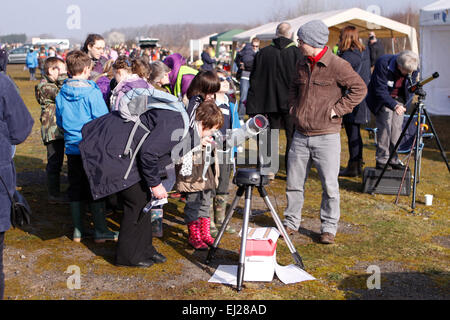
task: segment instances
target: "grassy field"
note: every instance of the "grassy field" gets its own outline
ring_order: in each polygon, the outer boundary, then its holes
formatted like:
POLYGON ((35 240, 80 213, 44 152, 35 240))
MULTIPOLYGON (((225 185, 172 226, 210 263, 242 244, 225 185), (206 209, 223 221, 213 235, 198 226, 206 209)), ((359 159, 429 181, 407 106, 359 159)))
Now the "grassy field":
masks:
MULTIPOLYGON (((320 228, 319 211, 322 191, 317 172, 313 169, 307 183, 302 225, 298 233, 291 238, 302 257, 308 272, 318 280, 289 285, 285 285, 276 278, 270 283, 245 282, 245 290, 238 294, 232 287, 207 282, 219 264, 234 264, 238 261, 239 239, 238 235, 225 235, 212 266, 205 265, 206 252, 195 252, 187 243, 187 228, 183 221, 183 203, 172 199, 165 209, 164 238, 153 241, 158 250, 168 257, 168 262, 146 270, 114 267, 115 244, 96 245, 92 240, 78 244, 71 241, 71 220, 68 206, 47 204, 45 173, 46 151, 40 139, 40 108, 34 97, 35 82, 28 82, 28 74, 21 65, 9 65, 8 72, 15 81, 24 100, 35 120, 33 131, 27 141, 18 147, 15 160, 19 186, 33 208, 33 220, 31 226, 7 232, 4 257, 6 280, 5 299, 148 299, 181 300, 188 299, 211 300, 216 299, 243 300, 264 299, 287 300, 316 299, 450 299, 449 255, 450 251, 450 176, 434 141, 427 142, 422 165, 422 173, 417 195, 417 209, 413 215, 410 208, 411 198, 401 197, 399 205, 394 205, 395 196, 361 194, 361 178, 340 178, 341 196, 341 219, 335 245, 324 246, 318 243, 320 228), (78 266, 81 271, 81 290, 67 289, 68 266, 78 266), (368 290, 367 281, 371 274, 366 271, 372 265, 378 266, 381 273, 381 289, 368 290), (434 194, 433 206, 425 207, 424 194, 434 194)), ((285 172, 283 167, 267 190, 281 216, 286 205, 285 192, 285 172)), ((446 150, 450 150, 449 117, 432 117, 433 121, 446 150)), ((375 145, 364 130, 364 158, 367 166, 374 166, 375 145)), ((281 266, 294 263, 284 240, 278 240, 277 261, 281 266)), ((275 226, 267 212, 252 219, 251 226, 275 226)), ((111 229, 119 230, 121 215, 117 213, 108 218, 111 229)), ((346 163, 348 158, 345 134, 343 130, 341 163, 346 163)), ((242 222, 242 215, 234 214, 232 226, 239 229, 242 222)), ((255 196, 254 209, 265 209, 264 203, 255 196)))

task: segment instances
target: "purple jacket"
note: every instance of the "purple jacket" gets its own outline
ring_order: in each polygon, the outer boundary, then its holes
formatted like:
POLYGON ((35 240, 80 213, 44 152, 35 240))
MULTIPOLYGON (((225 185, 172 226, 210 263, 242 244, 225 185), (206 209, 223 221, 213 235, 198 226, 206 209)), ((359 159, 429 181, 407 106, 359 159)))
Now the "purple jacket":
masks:
MULTIPOLYGON (((164 60, 164 64, 165 64, 172 70, 169 74, 170 88, 173 94, 176 83, 179 71, 181 67, 186 64, 186 61, 182 55, 178 53, 170 55, 164 60)), ((181 86, 182 95, 186 94, 191 83, 195 75, 187 74, 183 76, 181 86)))
POLYGON ((92 69, 91 74, 89 80, 91 80, 98 76, 100 74, 104 73, 103 69, 105 64, 108 60, 104 57, 103 56, 98 60, 93 60, 94 64, 94 66, 92 69))
POLYGON ((121 81, 114 89, 111 94, 110 111, 119 111, 119 105, 120 101, 125 94, 129 91, 136 88, 142 88, 146 89, 152 87, 148 82, 134 75, 132 77, 124 81, 121 81))
POLYGON ((105 76, 101 76, 96 82, 100 89, 102 93, 104 99, 109 109, 110 105, 111 89, 110 84, 111 80, 107 77, 105 76))

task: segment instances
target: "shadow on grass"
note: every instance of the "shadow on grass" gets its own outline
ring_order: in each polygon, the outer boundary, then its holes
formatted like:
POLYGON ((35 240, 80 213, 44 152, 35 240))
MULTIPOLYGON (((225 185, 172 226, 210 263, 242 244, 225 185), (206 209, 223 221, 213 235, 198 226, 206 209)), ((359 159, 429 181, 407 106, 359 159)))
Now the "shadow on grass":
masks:
MULTIPOLYGON (((237 263, 238 257, 237 253, 222 248, 224 238, 222 242, 219 246, 214 257, 210 263, 206 266, 206 259, 208 254, 208 250, 195 250, 188 244, 188 238, 187 227, 183 227, 184 231, 176 227, 165 224, 163 225, 164 235, 161 241, 170 246, 182 256, 198 268, 203 270, 212 276, 216 268, 221 264, 226 264, 237 263), (214 269, 211 272, 210 268, 214 269)), ((165 220, 185 226, 182 212, 180 212, 175 204, 169 202, 164 208, 164 218, 165 220)))
POLYGON ((362 179, 361 177, 357 178, 341 178, 340 176, 339 181, 339 185, 340 189, 344 189, 347 191, 356 192, 361 193, 363 188, 362 183, 362 179))
POLYGON ((45 180, 37 180, 39 181, 33 180, 32 182, 22 179, 21 175, 25 172, 29 173, 41 171, 45 171, 45 165, 42 159, 25 156, 19 155, 15 155, 14 162, 17 174, 18 181, 18 185, 25 184, 36 184, 45 183, 45 180))
POLYGON ((373 300, 389 300, 393 299, 416 300, 447 300, 450 298, 449 287, 450 273, 431 270, 430 272, 395 272, 385 273, 381 272, 380 276, 380 289, 367 289, 367 283, 374 285, 373 274, 351 276, 342 280, 338 286, 340 290, 345 291, 345 297, 348 299, 373 300))

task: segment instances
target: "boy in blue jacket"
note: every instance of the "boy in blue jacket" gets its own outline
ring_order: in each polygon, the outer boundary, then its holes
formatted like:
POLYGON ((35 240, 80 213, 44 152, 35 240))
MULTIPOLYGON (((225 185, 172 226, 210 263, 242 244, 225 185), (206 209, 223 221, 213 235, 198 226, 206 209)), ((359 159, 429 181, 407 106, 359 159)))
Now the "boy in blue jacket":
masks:
POLYGON ((84 202, 88 203, 93 216, 95 232, 94 239, 96 243, 103 243, 108 240, 118 241, 118 233, 110 231, 107 227, 105 218, 103 201, 93 201, 91 194, 87 177, 83 167, 80 152, 78 146, 82 138, 81 130, 85 124, 108 113, 108 109, 99 88, 94 81, 88 80, 91 70, 91 59, 86 53, 78 50, 68 53, 66 60, 68 72, 72 78, 65 81, 56 99, 56 113, 57 127, 64 129, 65 148, 68 161, 69 194, 70 206, 74 226, 73 241, 79 242, 88 235, 83 230, 82 215, 84 202))
POLYGON ((35 75, 36 71, 36 69, 38 66, 39 65, 38 60, 38 53, 33 47, 31 48, 30 48, 26 58, 26 66, 28 69, 30 73, 30 81, 34 81, 37 80, 35 75))

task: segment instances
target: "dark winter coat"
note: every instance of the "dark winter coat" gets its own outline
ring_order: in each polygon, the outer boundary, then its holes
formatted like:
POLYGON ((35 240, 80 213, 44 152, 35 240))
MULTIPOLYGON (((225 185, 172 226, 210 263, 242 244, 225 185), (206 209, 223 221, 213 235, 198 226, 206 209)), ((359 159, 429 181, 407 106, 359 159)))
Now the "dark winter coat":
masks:
POLYGON ((375 64, 378 59, 379 58, 385 54, 384 46, 383 45, 380 41, 376 41, 375 43, 371 44, 369 42, 368 46, 370 54, 371 67, 375 65, 375 64))
MULTIPOLYGON (((15 168, 12 158, 12 146, 17 145, 25 141, 32 129, 34 121, 18 92, 14 83, 5 75, 0 72, 0 174, 7 186, 8 191, 11 195, 15 192, 16 180, 15 168)), ((7 193, 2 183, 0 181, 0 233, 7 231, 10 227, 10 217, 11 203, 7 193)))
MULTIPOLYGON (((176 129, 185 128, 181 113, 167 110, 153 109, 142 114, 140 118, 142 122, 151 132, 142 146, 127 180, 124 177, 130 163, 130 158, 122 156, 134 123, 124 121, 118 112, 112 112, 85 125, 82 130, 83 139, 79 146, 83 161, 83 165, 89 181, 93 198, 96 200, 129 188, 144 178, 148 187, 154 187, 160 184, 165 167, 172 162, 171 153, 174 146, 178 144, 180 140, 172 139, 172 134, 176 129)), ((145 133, 140 127, 135 134, 132 146, 133 151, 145 133)))
POLYGON ((243 71, 246 71, 251 72, 253 67, 254 59, 256 55, 256 53, 253 49, 252 45, 248 42, 243 49, 237 53, 235 61, 236 65, 240 68, 240 64, 243 63, 244 67, 243 71))
POLYGON ((289 113, 288 102, 289 87, 296 73, 296 65, 302 55, 298 47, 289 39, 281 37, 273 40, 272 44, 262 49, 256 54, 250 79, 250 87, 247 98, 246 109, 247 114, 251 115, 273 113, 289 113))
MULTIPOLYGON (((398 103, 390 94, 393 90, 396 79, 397 61, 397 55, 384 55, 377 60, 373 71, 368 89, 367 104, 372 113, 376 115, 384 105, 394 111, 398 103)), ((408 87, 412 84, 409 78, 405 76, 404 89, 404 95, 406 102, 409 102, 406 107, 410 106, 410 100, 413 94, 408 91, 408 87)), ((412 73, 412 79, 417 79, 418 74, 418 70, 412 73)))
MULTIPOLYGON (((365 82, 366 86, 369 84, 371 76, 369 49, 365 49, 362 53, 358 50, 348 50, 340 54, 340 57, 350 63, 353 68, 360 76, 365 82)), ((353 109, 353 112, 344 116, 343 121, 347 123, 361 124, 365 124, 369 123, 370 119, 370 112, 367 105, 366 98, 360 104, 353 109)))
POLYGON ((216 60, 211 57, 210 56, 206 51, 203 51, 201 55, 201 58, 203 62, 203 64, 201 68, 205 71, 213 71, 215 68, 216 60))
POLYGON ((7 66, 8 62, 8 52, 4 49, 0 49, 0 72, 4 72, 6 73, 7 66))

